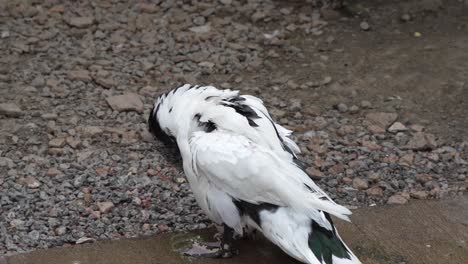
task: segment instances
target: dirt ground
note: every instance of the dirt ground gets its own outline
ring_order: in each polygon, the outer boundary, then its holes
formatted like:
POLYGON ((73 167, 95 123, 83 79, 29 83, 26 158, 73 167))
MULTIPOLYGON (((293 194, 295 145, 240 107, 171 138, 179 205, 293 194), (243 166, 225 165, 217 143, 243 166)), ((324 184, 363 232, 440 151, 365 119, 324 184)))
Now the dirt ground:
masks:
MULTIPOLYGON (((468 212, 462 209, 468 205, 468 197, 464 196, 452 201, 421 201, 403 206, 392 206, 362 209, 354 212, 353 217, 353 224, 339 221, 338 224, 342 235, 363 263, 372 264, 420 264, 438 263, 461 264, 468 255, 468 249, 465 242, 468 235, 466 225, 468 212)), ((86 264, 90 263, 135 264, 160 263, 206 263, 211 264, 262 263, 300 263, 288 257, 277 248, 260 238, 242 240, 239 244, 241 254, 230 259, 212 260, 181 257, 179 251, 190 244, 193 239, 198 240, 202 237, 210 242, 213 232, 199 231, 188 233, 172 233, 154 237, 135 239, 125 239, 112 242, 105 241, 59 249, 40 250, 30 253, 17 255, 4 259, 0 257, 0 264, 58 263, 77 263, 86 264)))
MULTIPOLYGON (((327 20, 328 24, 318 36, 290 32, 285 44, 286 48, 270 48, 278 54, 278 58, 271 58, 265 62, 266 67, 259 72, 247 74, 244 79, 252 85, 281 98, 299 98, 321 108, 329 108, 339 103, 359 105, 362 100, 370 101, 376 109, 400 113, 401 118, 410 123, 424 124, 428 130, 447 140, 466 140, 468 136, 468 6, 456 1, 348 1, 349 8, 338 19, 332 16, 327 20), (280 83, 290 79, 297 84, 311 80, 323 80, 328 76, 332 78, 330 83, 315 90, 272 89, 276 80, 280 83), (361 30, 360 21, 366 21, 371 26, 368 31, 361 30), (410 21, 404 21, 401 17, 407 13, 410 17, 410 21), (296 53, 295 47, 302 51, 296 53), (420 37, 415 36, 416 32, 420 33, 420 37)), ((228 80, 231 76, 215 76, 207 79, 215 84, 228 80)), ((278 1, 284 6, 303 5, 302 1, 278 1)))

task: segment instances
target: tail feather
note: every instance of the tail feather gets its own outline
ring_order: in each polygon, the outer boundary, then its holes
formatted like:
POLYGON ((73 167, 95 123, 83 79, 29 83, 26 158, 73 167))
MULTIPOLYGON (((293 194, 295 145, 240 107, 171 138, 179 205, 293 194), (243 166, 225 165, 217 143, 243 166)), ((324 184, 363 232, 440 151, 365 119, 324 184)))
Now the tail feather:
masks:
POLYGON ((309 235, 308 243, 311 250, 314 254, 317 259, 323 264, 357 264, 361 263, 357 258, 346 245, 338 234, 332 222, 330 215, 326 212, 325 214, 328 220, 332 226, 332 230, 329 230, 323 227, 316 222, 312 221, 311 233, 309 235))

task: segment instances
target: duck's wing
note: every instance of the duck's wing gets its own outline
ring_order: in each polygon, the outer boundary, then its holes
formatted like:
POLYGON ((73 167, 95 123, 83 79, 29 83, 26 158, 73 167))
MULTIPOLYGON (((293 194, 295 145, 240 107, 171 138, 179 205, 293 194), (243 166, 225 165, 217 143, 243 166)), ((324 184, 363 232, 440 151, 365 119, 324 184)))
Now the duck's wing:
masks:
POLYGON ((319 210, 329 213, 343 219, 348 220, 347 215, 352 214, 348 209, 334 202, 299 168, 290 160, 282 159, 272 151, 254 142, 243 136, 231 134, 219 131, 212 131, 211 133, 199 132, 194 133, 190 140, 190 148, 193 156, 191 161, 193 169, 198 177, 207 177, 210 182, 227 193, 235 200, 243 201, 253 204, 267 203, 291 208, 310 217, 326 227, 332 228, 327 221, 321 221, 322 217, 319 210))
POLYGON ((248 95, 237 95, 225 97, 220 103, 221 105, 235 109, 236 113, 245 117, 248 121, 249 125, 255 129, 255 131, 261 134, 267 145, 271 149, 277 152, 286 151, 292 155, 292 157, 297 158, 296 155, 300 153, 300 149, 294 141, 290 138, 292 131, 287 129, 280 125, 274 122, 265 106, 264 105, 262 100, 256 97, 248 95))

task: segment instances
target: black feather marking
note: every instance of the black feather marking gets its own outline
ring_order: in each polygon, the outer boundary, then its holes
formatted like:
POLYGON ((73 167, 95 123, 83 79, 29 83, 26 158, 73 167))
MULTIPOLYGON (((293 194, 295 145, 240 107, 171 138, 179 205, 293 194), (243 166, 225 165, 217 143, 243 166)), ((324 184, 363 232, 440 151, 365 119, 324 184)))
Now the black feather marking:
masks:
POLYGON ((257 119, 261 118, 253 108, 247 105, 242 103, 242 102, 246 100, 245 98, 239 96, 235 96, 225 100, 220 104, 224 106, 233 108, 237 113, 243 116, 247 119, 250 126, 254 127, 258 127, 258 126, 253 119, 257 119))
POLYGON ((309 234, 308 243, 310 248, 319 261, 329 264, 333 264, 333 257, 351 259, 351 257, 349 253, 341 239, 337 236, 332 220, 329 214, 324 212, 325 217, 330 223, 332 227, 332 230, 329 230, 323 227, 313 220, 311 220, 311 233, 309 234))
POLYGON ((200 121, 201 115, 201 114, 197 113, 194 117, 197 121, 200 128, 202 128, 205 132, 209 133, 217 129, 217 127, 215 123, 211 121, 204 122, 200 121))
POLYGON ((239 200, 233 200, 234 203, 242 215, 248 215, 257 225, 261 226, 260 216, 260 212, 263 211, 275 212, 279 207, 279 206, 273 204, 267 203, 253 204, 245 201, 239 200))
POLYGON ((212 98, 219 97, 217 96, 209 96, 207 97, 203 100, 208 101, 212 98))
POLYGON ((252 119, 247 118, 248 122, 251 127, 258 127, 258 123, 257 125, 252 119))
POLYGON ((157 113, 159 109, 160 104, 158 104, 155 110, 153 106, 153 108, 148 118, 148 127, 150 132, 159 140, 166 144, 171 145, 176 145, 176 141, 174 137, 173 136, 166 133, 161 127, 157 119, 157 113))
MULTIPOLYGON (((272 125, 279 140, 284 150, 288 152, 294 156, 292 157, 295 157, 296 156, 294 152, 284 143, 284 141, 280 135, 277 129, 275 124, 272 119, 269 119, 272 125)), ((300 163, 296 163, 296 160, 300 162, 302 162, 297 159, 298 158, 294 158, 294 163, 295 162, 297 166, 300 163)), ((302 168, 301 166, 300 168, 302 168)))

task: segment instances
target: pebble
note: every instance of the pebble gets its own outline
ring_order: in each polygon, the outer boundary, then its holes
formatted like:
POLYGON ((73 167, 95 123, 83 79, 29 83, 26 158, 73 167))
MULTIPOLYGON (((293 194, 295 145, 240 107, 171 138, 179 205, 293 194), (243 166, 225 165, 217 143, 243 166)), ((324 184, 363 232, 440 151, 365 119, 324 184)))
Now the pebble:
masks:
POLYGON ((360 23, 360 27, 363 31, 367 31, 370 30, 370 24, 369 26, 368 22, 364 21, 360 23))
POLYGON ((372 106, 372 105, 369 101, 363 100, 360 104, 362 108, 367 109, 371 108, 372 106))
POLYGON ((374 125, 378 126, 385 129, 395 122, 398 117, 399 116, 395 113, 375 112, 373 113, 368 113, 366 116, 367 121, 374 125))
POLYGON ((377 186, 373 186, 375 187, 371 187, 371 188, 366 190, 366 193, 370 196, 378 197, 382 197, 384 194, 383 189, 377 186))
POLYGON ((60 148, 64 146, 65 144, 65 140, 67 139, 63 138, 55 138, 49 141, 49 147, 54 148, 60 148))
POLYGON ((420 132, 417 133, 413 135, 413 136, 405 147, 405 148, 415 150, 426 150, 435 149, 438 145, 434 136, 434 135, 426 133, 420 132))
POLYGON ((392 124, 388 129, 389 132, 394 133, 407 131, 409 129, 406 126, 399 122, 396 122, 392 124))
POLYGON ((81 28, 85 28, 91 26, 94 22, 94 18, 92 17, 73 17, 68 20, 68 24, 74 27, 81 28))
POLYGON ((100 212, 105 214, 106 213, 110 212, 114 207, 114 206, 113 202, 108 201, 106 202, 98 202, 97 205, 98 207, 100 212))
POLYGON ((390 197, 389 198, 387 202, 388 204, 392 204, 401 205, 408 203, 408 199, 398 194, 396 194, 390 197))
POLYGON ((98 84, 104 88, 109 89, 116 87, 118 83, 113 79, 111 78, 100 77, 98 76, 94 78, 94 81, 98 84))
POLYGON ((41 186, 41 182, 40 182, 34 177, 29 176, 24 179, 24 182, 28 188, 34 189, 39 187, 41 186))
POLYGON ((346 104, 342 103, 341 103, 336 106, 336 107, 338 111, 342 113, 346 113, 348 110, 348 108, 346 104))
POLYGON ((67 74, 67 76, 70 80, 75 81, 81 81, 88 82, 92 80, 89 71, 85 70, 75 70, 73 71, 69 71, 67 74))
POLYGON ((427 199, 428 195, 428 192, 426 191, 413 191, 409 193, 412 198, 419 199, 427 199))
POLYGON ((406 22, 410 21, 411 20, 411 16, 409 14, 405 13, 406 14, 402 14, 400 18, 401 21, 406 22))
POLYGON ((360 178, 357 178, 353 179, 353 187, 356 189, 361 190, 365 190, 369 188, 368 183, 368 182, 360 178))
POLYGON ((106 100, 110 107, 115 111, 123 112, 126 111, 135 111, 139 113, 143 113, 144 109, 144 106, 139 95, 134 93, 126 93, 128 94, 119 95, 106 98, 106 100))
POLYGON ((13 103, 0 103, 0 115, 3 115, 9 117, 19 117, 23 115, 23 112, 19 106, 13 103))

